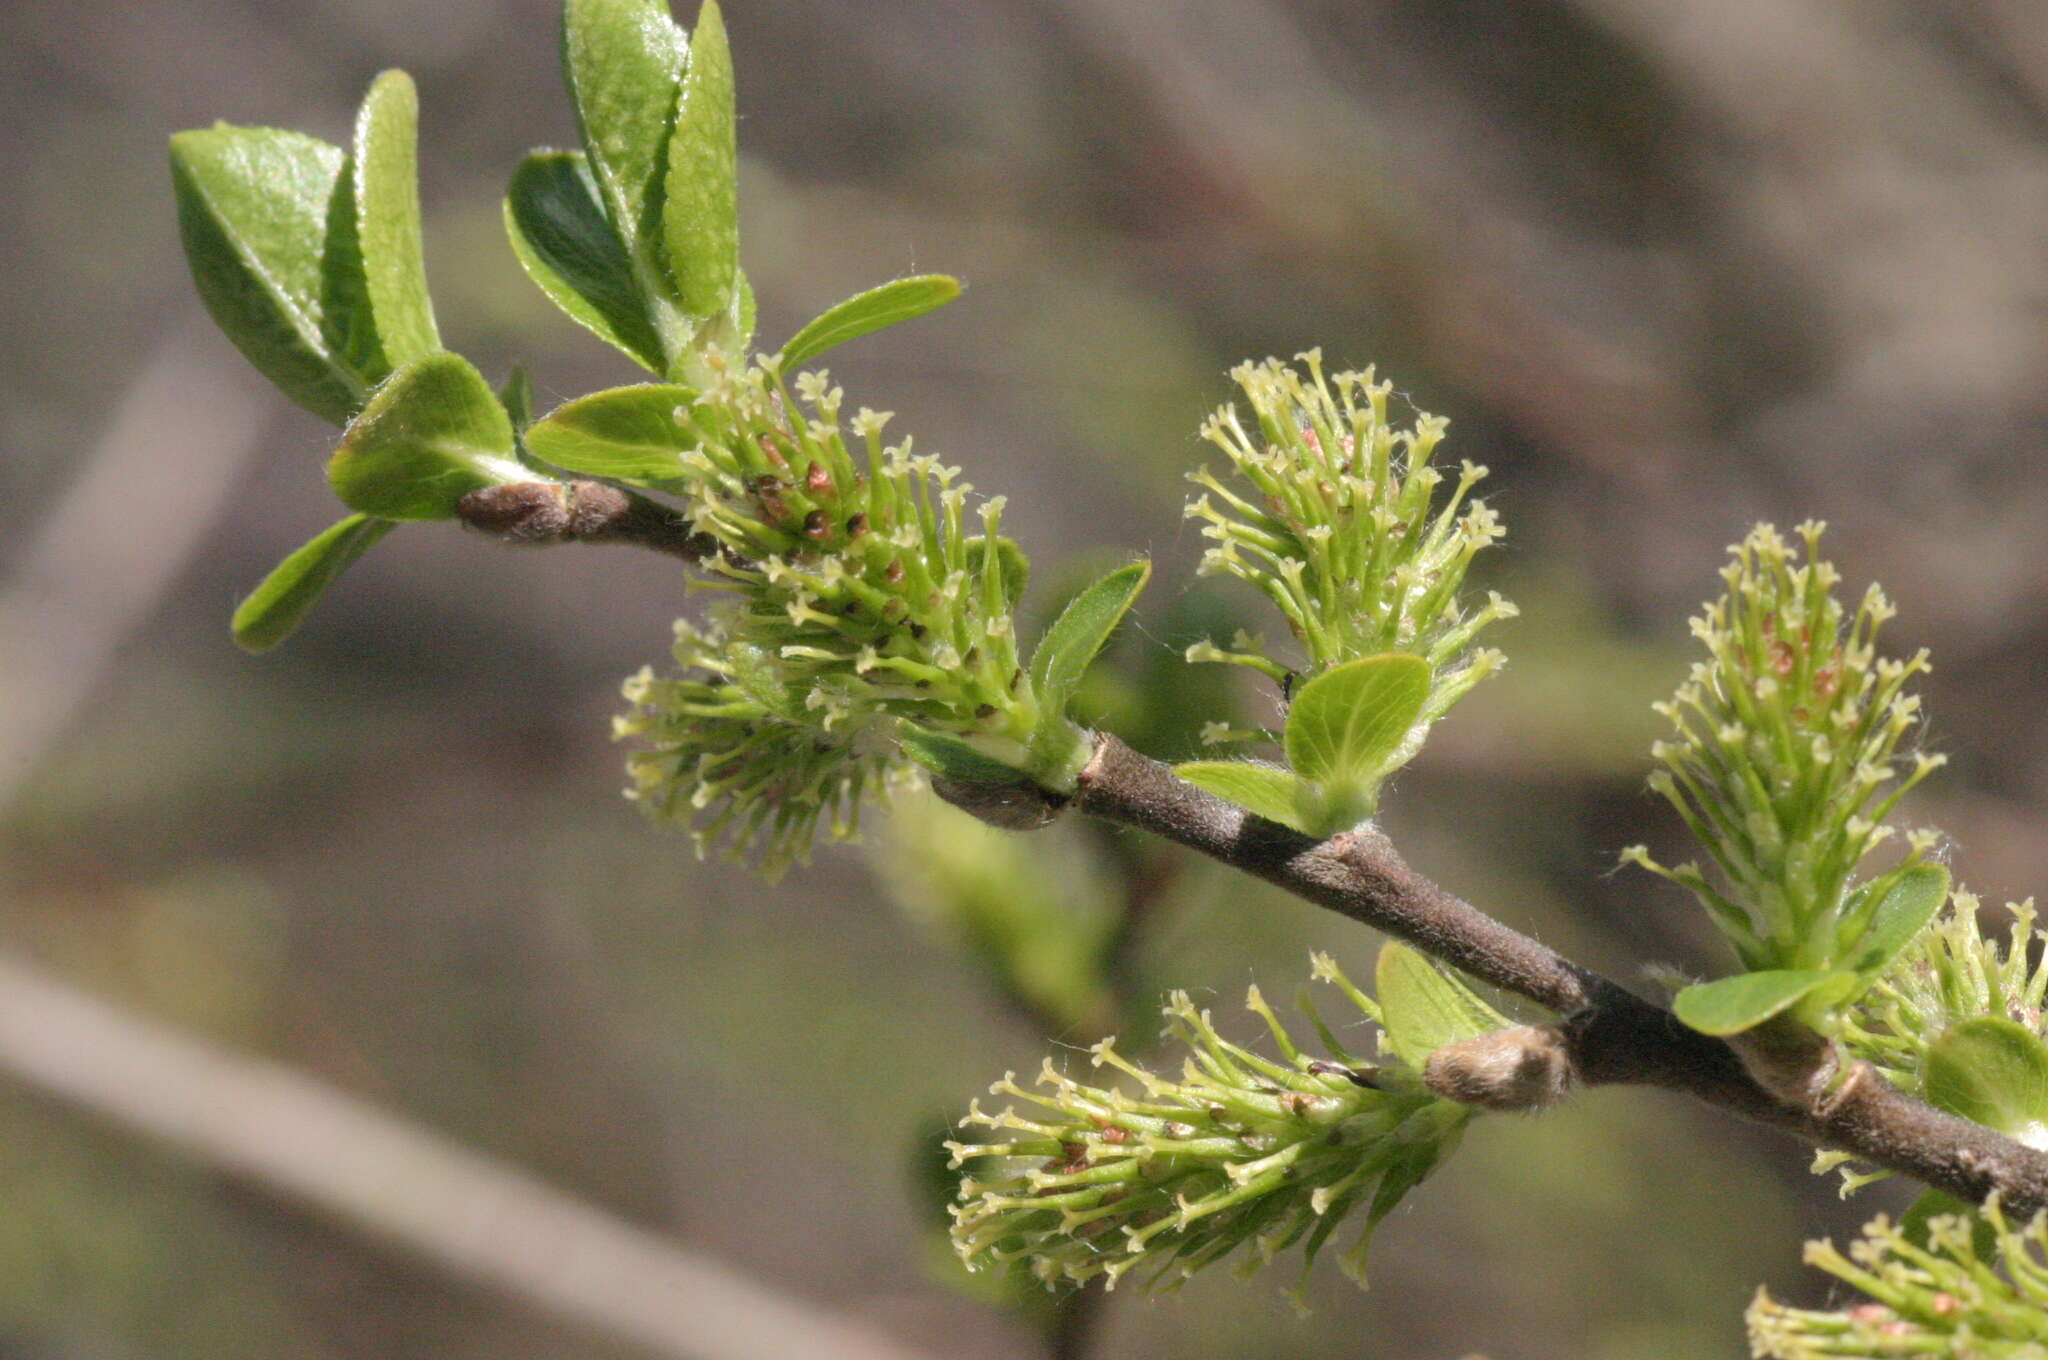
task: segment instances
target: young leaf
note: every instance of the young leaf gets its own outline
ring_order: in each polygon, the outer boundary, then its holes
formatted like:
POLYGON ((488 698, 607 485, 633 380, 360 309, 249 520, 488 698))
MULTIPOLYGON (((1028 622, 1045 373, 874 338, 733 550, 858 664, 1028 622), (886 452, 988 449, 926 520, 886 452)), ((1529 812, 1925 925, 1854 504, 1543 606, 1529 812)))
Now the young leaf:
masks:
POLYGON ((250 652, 261 652, 276 646, 294 631, 338 576, 395 526, 391 521, 355 514, 336 523, 285 558, 236 609, 231 625, 236 643, 250 652))
POLYGON ((1110 572, 1074 597, 1040 640, 1031 660, 1031 679, 1048 727, 1055 729, 1087 669, 1149 579, 1150 562, 1141 560, 1110 572))
POLYGON ((696 400, 696 393, 686 386, 663 384, 645 384, 602 391, 565 403, 526 431, 526 447, 537 459, 572 472, 615 479, 639 485, 661 485, 684 477, 682 450, 691 443, 676 424, 676 412, 696 400))
POLYGON ((628 251, 638 253, 639 243, 657 238, 670 138, 686 56, 686 38, 669 13, 667 0, 566 0, 563 11, 563 66, 583 140, 607 215, 628 251))
POLYGON ((1857 945, 1852 968, 1867 975, 1879 972, 1931 921, 1947 898, 1951 880, 1947 869, 1943 866, 1923 863, 1908 869, 1898 877, 1874 909, 1857 945))
POLYGON ((627 252, 599 204, 599 191, 583 153, 544 151, 530 154, 515 172, 504 206, 506 227, 515 253, 528 276, 568 316, 655 373, 664 370, 664 349, 635 284, 627 252))
POLYGON ((223 125, 178 133, 171 140, 171 162, 182 241, 201 299, 218 325, 259 371, 302 407, 338 425, 347 423, 371 386, 386 371, 362 290, 361 265, 355 250, 351 184, 340 149, 295 132, 223 125))
POLYGON ((1855 975, 1825 970, 1768 970, 1746 973, 1686 987, 1675 998, 1673 1011, 1686 1026, 1708 1035, 1725 1036, 1743 1032, 1783 1012, 1825 985, 1854 979, 1855 975))
POLYGON ((668 148, 666 200, 662 210, 669 271, 684 313, 699 318, 712 317, 732 306, 738 270, 736 143, 733 71, 722 18, 715 0, 705 0, 691 39, 689 60, 668 148))
POLYGON ((1295 696, 1289 709, 1284 742, 1290 766, 1303 777, 1321 783, 1344 785, 1375 781, 1398 753, 1428 698, 1433 671, 1421 657, 1389 652, 1335 666, 1312 679, 1295 696))
POLYGON ((498 389, 498 396, 515 430, 520 433, 533 424, 535 417, 535 393, 529 373, 523 366, 515 365, 504 384, 498 389))
POLYGON ((389 520, 447 519, 455 516, 457 503, 467 492, 503 482, 533 480, 535 475, 515 461, 512 425, 497 397, 483 377, 462 357, 445 351, 416 360, 397 371, 376 393, 348 429, 328 465, 329 483, 349 508, 389 520))
POLYGON ((1239 761, 1198 761, 1177 765, 1173 772, 1184 780, 1230 801, 1265 819, 1306 833, 1300 805, 1300 779, 1289 771, 1272 766, 1239 761))
POLYGON ((1447 1043, 1508 1028, 1512 1022, 1485 1002, 1449 969, 1403 943, 1391 941, 1382 946, 1376 969, 1376 989, 1389 1045, 1398 1058, 1419 1069, 1433 1051, 1447 1043))
POLYGON ((940 274, 902 278, 846 299, 804 325, 782 348, 783 370, 792 371, 825 352, 852 339, 920 316, 956 299, 962 289, 957 279, 940 274))
POLYGON ((2048 1146, 2048 1045, 2026 1027, 2000 1016, 1977 1016, 1951 1026, 1930 1046, 1923 1070, 1923 1091, 1929 1102, 1949 1112, 2001 1131, 2035 1147, 2048 1146))
POLYGON ((437 351, 441 347, 428 290, 423 253, 417 158, 417 94, 411 78, 401 70, 388 70, 374 80, 361 106, 357 120, 355 156, 358 240, 369 299, 386 358, 395 366, 437 351))
POLYGON ((989 756, 963 741, 904 723, 899 729, 899 740, 905 753, 936 776, 971 785, 1024 785, 1032 782, 1029 775, 989 756))

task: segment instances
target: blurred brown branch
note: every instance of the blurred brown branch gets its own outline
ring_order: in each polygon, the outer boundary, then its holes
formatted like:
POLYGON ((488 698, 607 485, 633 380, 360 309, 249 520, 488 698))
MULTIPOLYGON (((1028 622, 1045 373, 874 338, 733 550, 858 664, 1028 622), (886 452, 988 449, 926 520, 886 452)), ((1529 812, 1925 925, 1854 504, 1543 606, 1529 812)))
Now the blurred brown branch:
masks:
POLYGON ((132 631, 152 614, 225 508, 246 466, 253 461, 271 406, 265 391, 224 360, 196 321, 176 327, 156 345, 114 405, 108 425, 59 503, 38 519, 0 594, 0 653, 9 659, 8 702, 0 707, 0 807, 98 689, 132 631))
POLYGON ((616 1220, 507 1166, 460 1148, 280 1065, 226 1053, 99 1001, 26 963, 0 954, 0 1072, 284 1195, 320 1208, 463 1277, 512 1292, 566 1318, 678 1360, 755 1360, 768 1356, 829 1356, 836 1360, 916 1360, 916 1353, 652 1233, 616 1220))

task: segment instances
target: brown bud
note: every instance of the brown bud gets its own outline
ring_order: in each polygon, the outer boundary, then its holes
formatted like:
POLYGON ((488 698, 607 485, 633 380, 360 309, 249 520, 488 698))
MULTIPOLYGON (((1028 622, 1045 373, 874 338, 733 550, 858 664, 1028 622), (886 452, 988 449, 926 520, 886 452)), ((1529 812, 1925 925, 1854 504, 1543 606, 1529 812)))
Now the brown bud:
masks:
POLYGON ((612 530, 631 511, 631 500, 623 490, 603 483, 580 479, 569 484, 566 490, 567 509, 569 517, 567 536, 580 539, 600 537, 612 530))
POLYGON ((814 461, 808 465, 805 477, 806 488, 813 496, 822 497, 829 496, 834 489, 833 482, 830 473, 818 463, 814 461))
POLYGON ((566 489, 559 484, 538 481, 502 484, 481 488, 465 495, 457 502, 457 517, 469 526, 514 542, 545 543, 561 539, 571 526, 571 515, 566 503, 566 489))
POLYGON ((1577 1077, 1562 1033, 1553 1027, 1522 1026, 1444 1044, 1429 1055, 1423 1074, 1425 1085, 1446 1099, 1491 1110, 1510 1112, 1536 1112, 1559 1102, 1568 1094, 1577 1077))
POLYGON ((831 535, 831 521, 824 511, 815 509, 807 513, 803 526, 803 534, 815 541, 821 541, 831 535))

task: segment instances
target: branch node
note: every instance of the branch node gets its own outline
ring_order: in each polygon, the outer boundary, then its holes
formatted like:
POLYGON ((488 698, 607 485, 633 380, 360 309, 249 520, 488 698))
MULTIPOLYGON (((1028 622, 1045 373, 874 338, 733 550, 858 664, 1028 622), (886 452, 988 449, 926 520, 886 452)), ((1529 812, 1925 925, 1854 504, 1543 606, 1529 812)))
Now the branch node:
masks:
POLYGON ((1493 1111, 1535 1113, 1563 1101, 1577 1081, 1577 1074, 1564 1033, 1556 1027, 1522 1026, 1451 1042, 1432 1051, 1424 1067, 1423 1080, 1438 1096, 1493 1111))

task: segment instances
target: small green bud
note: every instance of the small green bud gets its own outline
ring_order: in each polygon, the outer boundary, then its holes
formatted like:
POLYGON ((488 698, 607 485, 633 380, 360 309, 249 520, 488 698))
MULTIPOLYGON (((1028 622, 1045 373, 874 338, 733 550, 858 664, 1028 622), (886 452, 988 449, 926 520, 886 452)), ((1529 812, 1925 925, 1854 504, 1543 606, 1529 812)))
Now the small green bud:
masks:
POLYGON ((1688 887, 1709 911, 1749 970, 1845 968, 1866 974, 1885 960, 1871 957, 1872 940, 1884 929, 1879 909, 1936 842, 1932 832, 1908 833, 1904 857, 1868 881, 1856 877, 1866 858, 1895 832, 1885 821, 1905 794, 1942 760, 1900 748, 1918 719, 1920 701, 1904 684, 1929 668, 1925 651, 1903 661, 1877 658, 1877 633, 1894 611, 1874 585, 1852 612, 1835 594, 1840 574, 1816 552, 1824 525, 1808 522, 1790 543, 1769 525, 1759 525, 1737 546, 1722 574, 1728 589, 1690 625, 1709 653, 1670 700, 1655 707, 1674 727, 1674 739, 1656 744, 1651 787, 1671 802, 1719 872, 1713 883, 1697 865, 1662 866, 1638 846, 1623 857, 1688 887))
POLYGON ((1270 359, 1231 372, 1251 406, 1251 427, 1234 405, 1218 409, 1200 432, 1225 453, 1238 477, 1227 484, 1206 468, 1189 475, 1204 491, 1185 510, 1211 542, 1200 571, 1237 576, 1266 594, 1284 615, 1303 656, 1286 664, 1243 637, 1229 653, 1209 644, 1190 649, 1189 659, 1246 664, 1285 682, 1313 677, 1340 663, 1376 654, 1405 653, 1424 657, 1435 675, 1425 717, 1437 719, 1470 687, 1500 665, 1499 653, 1471 648, 1477 633, 1516 610, 1497 594, 1475 608, 1458 594, 1473 557, 1505 533, 1493 511, 1467 495, 1487 470, 1466 462, 1446 498, 1434 494, 1446 476, 1429 461, 1446 425, 1441 418, 1419 413, 1410 429, 1396 430, 1388 418, 1391 384, 1375 381, 1371 370, 1324 375, 1320 351, 1309 351, 1295 368, 1270 359))

